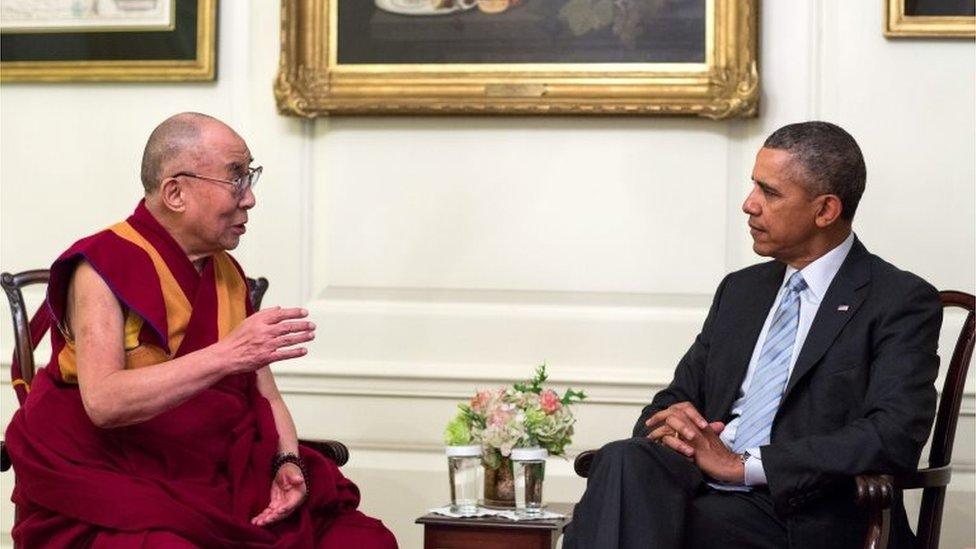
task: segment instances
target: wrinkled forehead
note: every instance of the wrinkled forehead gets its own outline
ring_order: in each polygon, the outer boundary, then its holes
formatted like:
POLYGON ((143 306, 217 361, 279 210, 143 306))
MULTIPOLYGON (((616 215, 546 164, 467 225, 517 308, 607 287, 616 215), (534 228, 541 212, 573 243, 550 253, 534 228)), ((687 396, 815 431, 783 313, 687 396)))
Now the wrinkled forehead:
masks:
POLYGON ((218 169, 230 173, 245 170, 252 160, 250 151, 245 141, 233 130, 220 122, 214 122, 203 125, 199 137, 187 152, 190 161, 200 168, 218 169))

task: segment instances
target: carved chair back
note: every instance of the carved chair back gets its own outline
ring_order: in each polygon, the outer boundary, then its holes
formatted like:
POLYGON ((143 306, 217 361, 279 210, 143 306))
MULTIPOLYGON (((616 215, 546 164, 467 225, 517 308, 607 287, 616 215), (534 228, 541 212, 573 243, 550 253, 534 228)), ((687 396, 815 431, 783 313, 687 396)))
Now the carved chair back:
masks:
MULTIPOLYGON (((968 370, 973 356, 976 325, 974 314, 976 299, 972 294, 955 291, 941 291, 940 296, 944 309, 958 307, 968 311, 953 351, 946 374, 933 432, 928 459, 929 469, 937 469, 950 466, 960 408, 968 370)), ((917 532, 918 547, 931 548, 936 549, 938 545, 946 490, 946 486, 924 486, 917 532)), ((896 478, 895 488, 900 489, 896 478)))

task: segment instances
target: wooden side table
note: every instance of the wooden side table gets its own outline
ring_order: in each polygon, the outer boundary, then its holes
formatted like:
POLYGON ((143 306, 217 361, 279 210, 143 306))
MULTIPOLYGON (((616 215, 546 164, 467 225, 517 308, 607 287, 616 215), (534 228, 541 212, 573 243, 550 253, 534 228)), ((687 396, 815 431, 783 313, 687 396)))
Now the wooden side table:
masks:
POLYGON ((429 513, 416 519, 416 523, 424 525, 424 549, 555 549, 558 540, 565 528, 571 521, 573 505, 569 503, 549 503, 546 510, 566 515, 560 519, 521 521, 513 521, 498 517, 453 518, 437 514, 429 513))

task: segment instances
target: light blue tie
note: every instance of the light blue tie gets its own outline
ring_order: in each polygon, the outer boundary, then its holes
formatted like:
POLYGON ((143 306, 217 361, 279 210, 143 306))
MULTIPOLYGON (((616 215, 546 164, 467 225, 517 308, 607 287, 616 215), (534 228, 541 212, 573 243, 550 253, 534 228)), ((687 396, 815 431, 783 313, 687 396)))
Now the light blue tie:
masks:
POLYGON ((769 442, 772 423, 779 406, 789 375, 789 370, 799 322, 799 295, 808 286, 799 271, 791 275, 786 285, 786 290, 775 314, 759 357, 754 375, 743 401, 740 425, 736 431, 733 451, 738 452, 751 448, 761 447, 769 442))

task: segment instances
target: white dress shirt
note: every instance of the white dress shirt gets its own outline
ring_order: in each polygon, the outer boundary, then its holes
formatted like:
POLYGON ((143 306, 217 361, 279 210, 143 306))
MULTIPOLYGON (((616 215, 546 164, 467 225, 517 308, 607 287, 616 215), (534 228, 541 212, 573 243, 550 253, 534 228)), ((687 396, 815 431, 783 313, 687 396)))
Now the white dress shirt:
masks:
MULTIPOLYGON (((801 274, 808 286, 799 295, 800 306, 798 327, 789 366, 789 373, 791 374, 822 300, 835 276, 846 258, 854 242, 853 231, 842 243, 801 270, 801 274)), ((744 402, 744 397, 753 379, 761 351, 777 308, 785 292, 786 282, 797 269, 787 266, 782 283, 757 340, 746 374, 732 409, 732 419, 719 436, 724 444, 731 449, 734 442, 744 402)), ((765 485, 767 481, 761 458, 761 449, 751 448, 747 450, 749 456, 745 463, 744 484, 727 484, 711 483, 713 487, 719 489, 742 489, 749 486, 765 485)))

